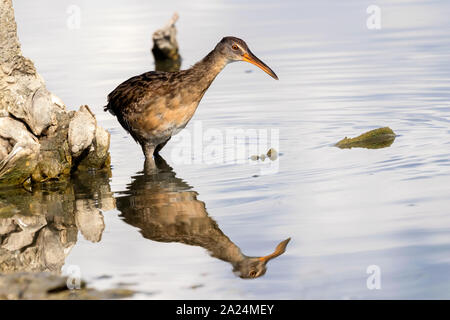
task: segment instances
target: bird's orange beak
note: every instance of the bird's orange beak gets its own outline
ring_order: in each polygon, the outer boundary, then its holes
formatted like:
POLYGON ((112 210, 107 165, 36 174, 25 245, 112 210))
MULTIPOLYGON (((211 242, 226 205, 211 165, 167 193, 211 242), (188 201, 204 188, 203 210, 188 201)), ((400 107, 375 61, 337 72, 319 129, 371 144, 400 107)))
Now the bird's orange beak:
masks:
POLYGON ((277 257, 284 253, 286 249, 287 245, 291 239, 292 238, 289 238, 285 240, 278 244, 275 250, 272 254, 258 258, 259 260, 264 262, 264 264, 265 264, 272 259, 277 257))
POLYGON ((246 53, 242 56, 242 60, 253 64, 257 66, 267 73, 268 74, 275 79, 278 80, 278 78, 277 76, 270 67, 269 67, 252 53, 249 51, 250 52, 246 53))

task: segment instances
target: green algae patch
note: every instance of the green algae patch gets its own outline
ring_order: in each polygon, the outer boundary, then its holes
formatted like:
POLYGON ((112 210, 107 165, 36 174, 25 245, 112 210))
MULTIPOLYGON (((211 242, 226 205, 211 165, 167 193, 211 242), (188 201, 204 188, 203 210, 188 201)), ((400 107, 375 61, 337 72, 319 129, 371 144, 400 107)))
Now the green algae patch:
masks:
POLYGON ((392 129, 388 127, 383 127, 366 132, 357 137, 353 138, 348 138, 346 137, 334 145, 342 149, 355 148, 359 148, 376 149, 383 148, 391 146, 395 139, 396 135, 392 129))
POLYGON ((17 154, 25 154, 23 157, 10 157, 16 161, 11 161, 14 165, 10 165, 5 161, 0 161, 0 187, 16 185, 20 185, 24 183, 29 177, 35 168, 37 164, 36 155, 32 154, 28 154, 19 151, 17 154))

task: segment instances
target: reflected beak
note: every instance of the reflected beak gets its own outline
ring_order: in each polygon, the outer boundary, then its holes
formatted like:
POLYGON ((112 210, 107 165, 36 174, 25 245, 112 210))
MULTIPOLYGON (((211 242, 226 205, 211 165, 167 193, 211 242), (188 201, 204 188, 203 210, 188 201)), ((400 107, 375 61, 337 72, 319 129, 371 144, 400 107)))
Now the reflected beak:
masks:
POLYGON ((269 67, 252 53, 252 52, 248 51, 250 52, 246 53, 242 56, 242 60, 253 64, 259 67, 260 68, 272 77, 277 80, 278 80, 278 77, 277 76, 270 67, 269 67))
POLYGON ((285 240, 278 244, 275 250, 272 254, 262 257, 259 258, 259 260, 264 262, 265 264, 272 259, 277 257, 284 253, 286 249, 287 245, 291 239, 289 238, 285 240))

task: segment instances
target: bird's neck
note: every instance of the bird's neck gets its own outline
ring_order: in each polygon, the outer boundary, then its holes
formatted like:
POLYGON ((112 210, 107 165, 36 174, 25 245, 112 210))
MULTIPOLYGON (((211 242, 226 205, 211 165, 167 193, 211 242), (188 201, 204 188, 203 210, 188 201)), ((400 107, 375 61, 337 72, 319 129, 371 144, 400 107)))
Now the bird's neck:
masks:
POLYGON ((199 94, 201 98, 216 77, 229 62, 227 58, 226 58, 215 49, 208 54, 203 59, 187 70, 189 77, 191 81, 194 85, 198 94, 199 94))
POLYGON ((236 264, 245 259, 245 255, 241 252, 240 248, 233 243, 227 236, 223 234, 219 228, 217 237, 210 238, 214 241, 204 243, 202 246, 208 250, 211 256, 230 263, 234 266, 236 264))

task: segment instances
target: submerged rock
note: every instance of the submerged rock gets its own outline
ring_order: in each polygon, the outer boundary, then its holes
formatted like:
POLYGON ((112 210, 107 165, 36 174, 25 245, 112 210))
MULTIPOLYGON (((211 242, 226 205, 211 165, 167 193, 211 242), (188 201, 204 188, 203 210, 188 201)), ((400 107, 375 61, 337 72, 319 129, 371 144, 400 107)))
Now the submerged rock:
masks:
POLYGON ((384 127, 369 131, 357 137, 353 138, 348 138, 346 137, 334 145, 342 149, 347 148, 360 148, 375 149, 388 147, 394 142, 396 135, 393 130, 388 127, 384 127))
POLYGON ((68 277, 59 276, 45 272, 40 273, 19 273, 7 275, 0 275, 0 300, 46 300, 50 299, 54 300, 73 299, 87 300, 104 299, 118 299, 131 297, 134 293, 134 291, 122 288, 108 289, 103 291, 85 287, 86 283, 81 281, 79 289, 70 290, 68 287, 68 277))

